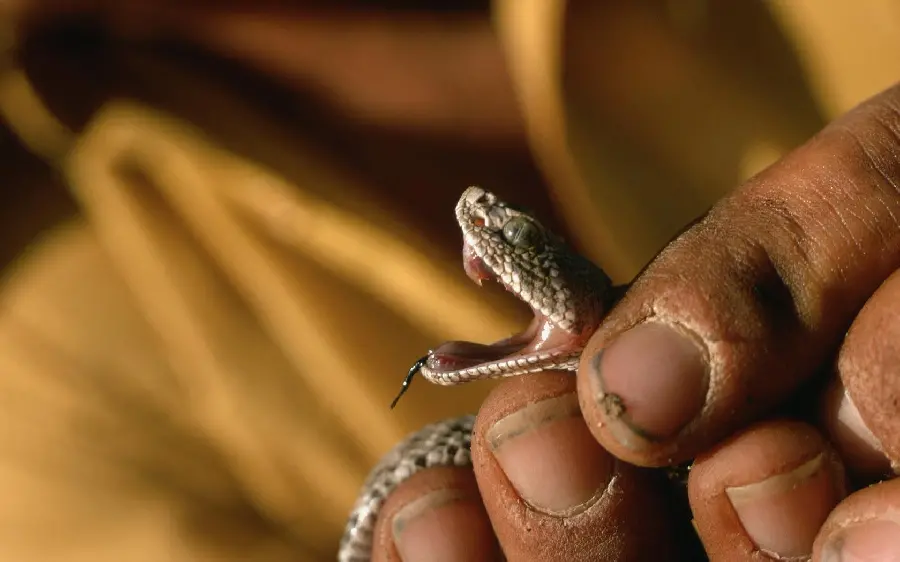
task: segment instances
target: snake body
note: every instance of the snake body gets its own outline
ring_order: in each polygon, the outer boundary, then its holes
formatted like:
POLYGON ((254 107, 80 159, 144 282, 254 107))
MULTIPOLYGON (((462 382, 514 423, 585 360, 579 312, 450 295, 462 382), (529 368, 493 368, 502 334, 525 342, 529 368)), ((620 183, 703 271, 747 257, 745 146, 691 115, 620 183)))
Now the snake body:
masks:
MULTIPOLYGON (((606 313, 612 292, 610 280, 602 270, 570 248, 529 213, 511 206, 480 187, 469 187, 462 195, 456 207, 456 218, 463 234, 463 262, 466 273, 479 285, 485 280, 495 280, 532 308, 536 318, 525 331, 490 345, 461 342, 446 342, 433 350, 416 366, 423 377, 436 384, 451 385, 492 378, 515 376, 547 370, 575 371, 583 348, 606 313)), ((436 466, 471 466, 470 447, 475 416, 468 415, 431 424, 410 435, 380 460, 370 473, 352 510, 339 548, 338 562, 368 562, 372 556, 374 526, 384 500, 401 483, 419 471, 436 466)))

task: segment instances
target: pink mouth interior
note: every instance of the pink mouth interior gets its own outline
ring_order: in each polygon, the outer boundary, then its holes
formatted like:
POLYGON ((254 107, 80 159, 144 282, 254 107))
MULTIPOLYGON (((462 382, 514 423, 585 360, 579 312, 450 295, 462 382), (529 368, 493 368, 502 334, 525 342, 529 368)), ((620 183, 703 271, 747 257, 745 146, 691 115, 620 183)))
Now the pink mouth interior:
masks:
POLYGON ((484 280, 491 280, 495 278, 494 274, 489 270, 482 259, 477 255, 472 247, 468 243, 464 243, 463 248, 463 264, 465 272, 474 282, 480 286, 484 280))
MULTIPOLYGON (((445 342, 432 351, 428 364, 431 370, 437 372, 451 372, 501 360, 543 349, 560 345, 570 340, 571 336, 556 328, 539 312, 533 310, 535 317, 525 330, 510 337, 488 345, 462 341, 445 342)), ((497 280, 496 276, 467 243, 463 245, 463 265, 468 276, 480 286, 484 280, 497 280)))

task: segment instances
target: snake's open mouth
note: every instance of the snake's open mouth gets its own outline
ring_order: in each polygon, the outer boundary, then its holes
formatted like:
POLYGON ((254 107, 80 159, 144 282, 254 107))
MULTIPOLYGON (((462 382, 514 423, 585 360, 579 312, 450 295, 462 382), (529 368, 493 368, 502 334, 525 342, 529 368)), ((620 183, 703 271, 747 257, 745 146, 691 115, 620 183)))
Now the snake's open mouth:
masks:
MULTIPOLYGON (((428 368, 437 374, 464 370, 481 365, 500 363, 563 345, 571 340, 572 336, 554 324, 531 305, 535 317, 525 330, 509 337, 491 344, 484 344, 462 341, 445 342, 433 350, 428 361, 428 368)), ((496 273, 490 269, 470 245, 466 243, 463 247, 463 265, 468 276, 480 286, 484 280, 496 281, 508 291, 521 300, 526 301, 515 289, 504 283, 496 273)))

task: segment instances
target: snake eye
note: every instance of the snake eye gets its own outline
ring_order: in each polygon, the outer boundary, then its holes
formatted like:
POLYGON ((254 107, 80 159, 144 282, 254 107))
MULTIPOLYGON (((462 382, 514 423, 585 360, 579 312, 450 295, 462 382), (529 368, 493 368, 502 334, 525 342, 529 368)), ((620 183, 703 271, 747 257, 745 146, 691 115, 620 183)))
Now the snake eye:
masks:
POLYGON ((505 239, 508 243, 520 248, 531 248, 537 245, 541 238, 541 232, 538 226, 531 220, 522 216, 516 216, 507 221, 503 227, 502 232, 505 239))

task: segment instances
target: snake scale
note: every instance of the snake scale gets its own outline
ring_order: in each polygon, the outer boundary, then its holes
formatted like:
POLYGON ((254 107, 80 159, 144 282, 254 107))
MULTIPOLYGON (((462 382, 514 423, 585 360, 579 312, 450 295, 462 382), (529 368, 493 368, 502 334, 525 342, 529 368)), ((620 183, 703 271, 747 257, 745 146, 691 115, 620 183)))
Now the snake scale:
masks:
MULTIPOLYGON (((535 318, 523 332, 489 345, 457 341, 444 343, 431 351, 413 367, 404 383, 402 394, 415 373, 436 384, 451 385, 492 378, 508 377, 548 370, 576 371, 583 347, 599 325, 609 306, 613 289, 610 280, 602 270, 567 246, 563 240, 543 226, 532 214, 509 205, 481 187, 468 187, 461 196, 455 210, 456 218, 463 235, 463 265, 468 276, 480 286, 484 280, 494 280, 532 308, 535 318)), ((415 473, 436 466, 469 466, 471 435, 476 417, 470 415, 431 424, 410 435, 380 460, 366 480, 349 518, 338 551, 338 562, 368 562, 372 556, 374 526, 381 506, 392 490, 415 473)))

